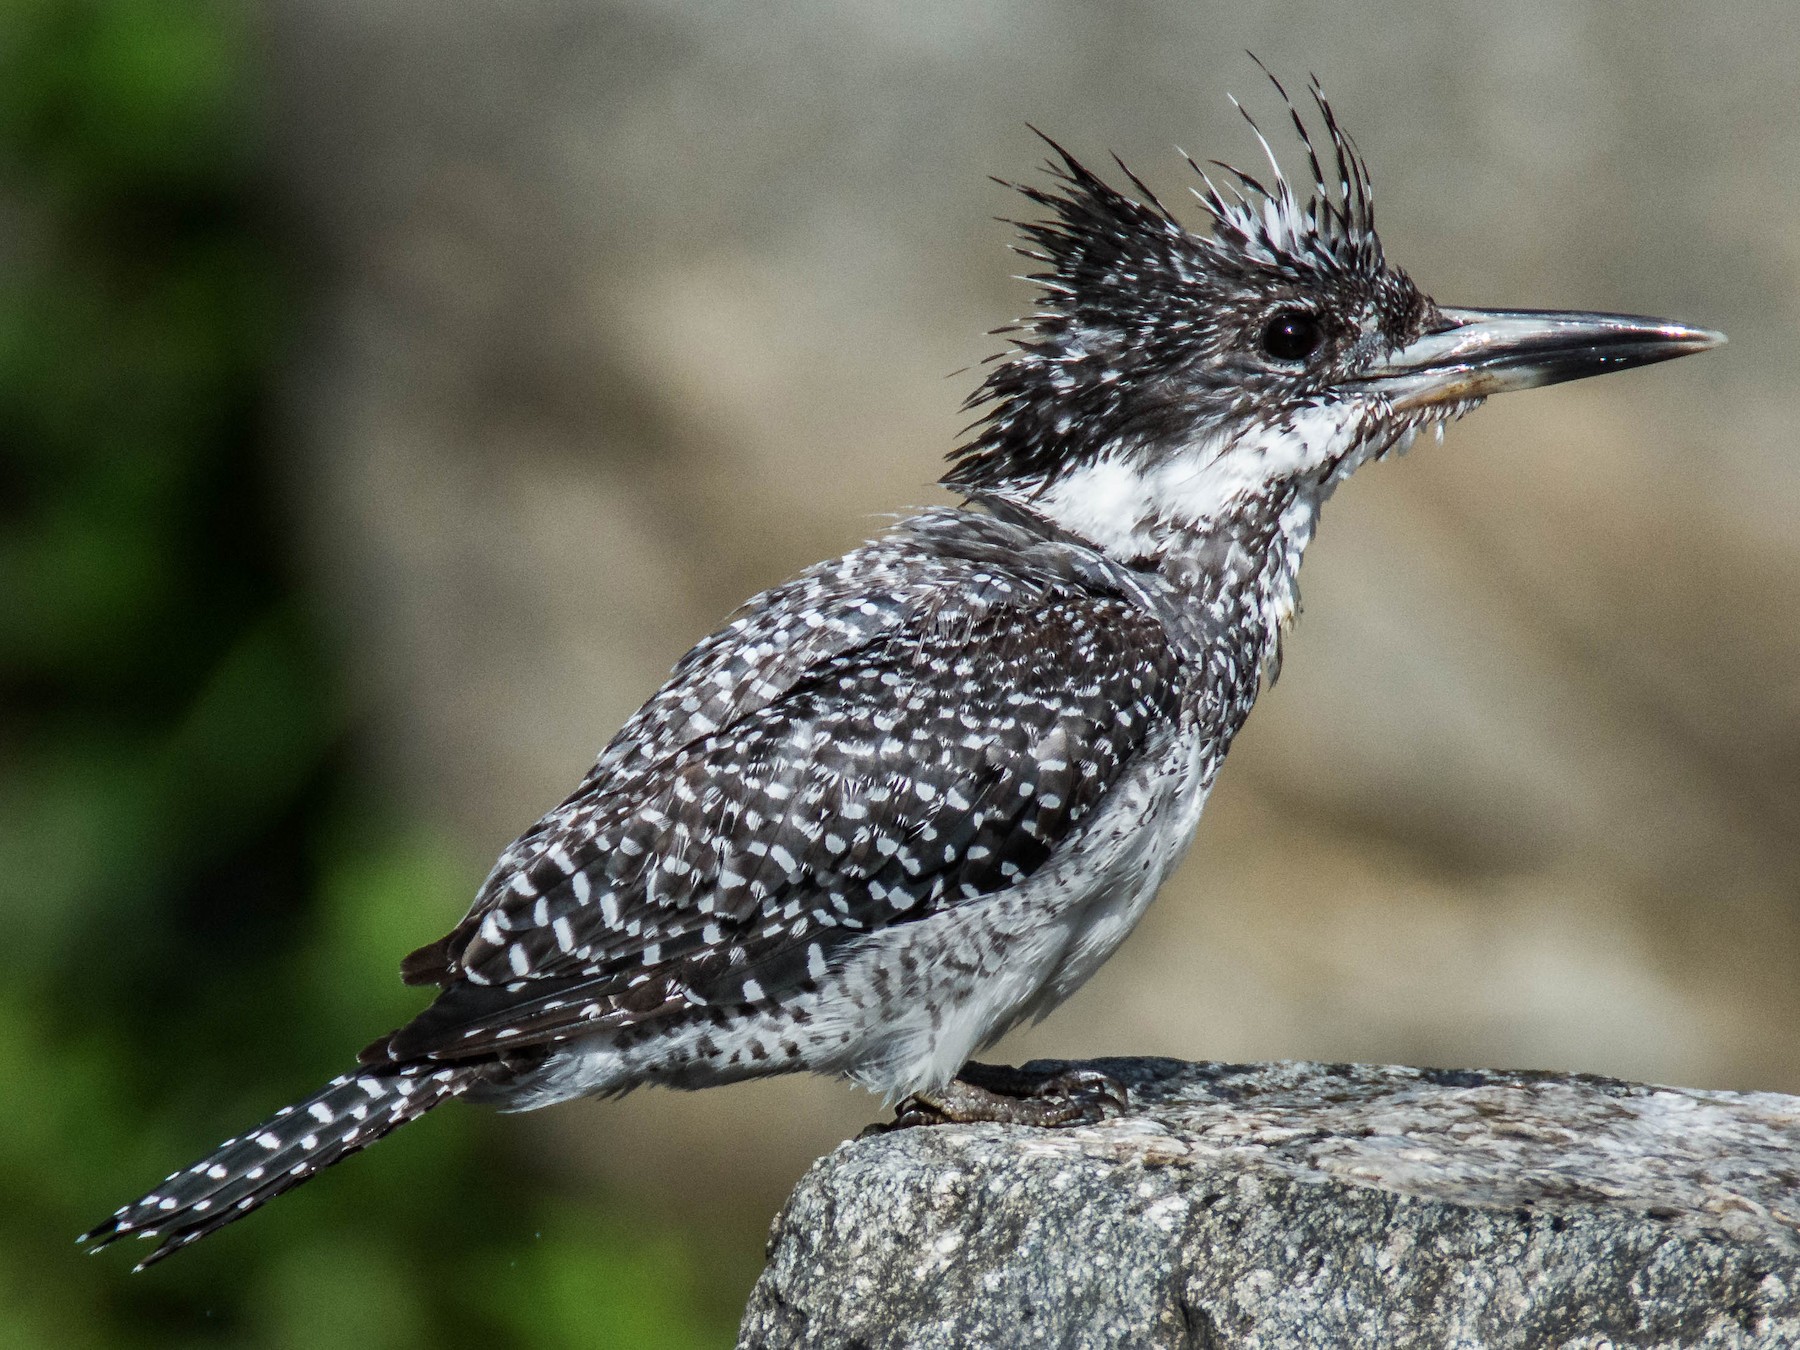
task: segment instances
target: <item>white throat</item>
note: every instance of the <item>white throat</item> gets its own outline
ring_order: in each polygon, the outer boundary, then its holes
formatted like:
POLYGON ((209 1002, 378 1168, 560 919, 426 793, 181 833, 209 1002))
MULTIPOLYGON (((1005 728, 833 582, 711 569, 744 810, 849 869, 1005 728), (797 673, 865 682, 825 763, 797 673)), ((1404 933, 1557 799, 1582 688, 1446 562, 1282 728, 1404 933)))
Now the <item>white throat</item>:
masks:
POLYGON ((1283 423, 1228 441, 1215 437, 1203 438, 1150 466, 1127 454, 1104 456, 1037 489, 1008 494, 1015 500, 1117 560, 1135 563, 1155 559, 1179 568, 1183 553, 1205 549, 1218 581, 1251 603, 1271 662, 1298 607, 1297 574, 1324 499, 1366 454, 1345 455, 1357 445, 1361 410, 1341 404, 1307 408, 1283 423), (1258 518, 1273 525, 1273 534, 1245 537, 1234 526, 1258 518))
POLYGON ((1340 462, 1356 441, 1360 410, 1349 404, 1307 407, 1284 422, 1229 440, 1214 436, 1200 439, 1148 466, 1129 454, 1105 455, 1034 490, 1029 485, 1008 496, 1123 562, 1160 557, 1184 536, 1211 536, 1262 504, 1281 503, 1281 531, 1296 557, 1310 539, 1318 506, 1354 464, 1340 462))

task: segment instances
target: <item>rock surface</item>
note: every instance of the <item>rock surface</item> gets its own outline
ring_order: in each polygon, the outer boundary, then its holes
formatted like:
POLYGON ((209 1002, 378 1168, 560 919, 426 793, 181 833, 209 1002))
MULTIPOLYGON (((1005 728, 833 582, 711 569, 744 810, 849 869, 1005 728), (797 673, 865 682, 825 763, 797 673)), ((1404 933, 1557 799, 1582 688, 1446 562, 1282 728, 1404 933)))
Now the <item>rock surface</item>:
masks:
POLYGON ((1162 1060, 1093 1061, 1130 1088, 1132 1112, 1095 1126, 1049 1131, 981 1125, 916 1129, 847 1142, 811 1168, 773 1227, 768 1265, 748 1304, 739 1350, 797 1347, 1245 1347, 1800 1347, 1800 1098, 1654 1087, 1574 1075, 1307 1064, 1216 1065, 1162 1060))

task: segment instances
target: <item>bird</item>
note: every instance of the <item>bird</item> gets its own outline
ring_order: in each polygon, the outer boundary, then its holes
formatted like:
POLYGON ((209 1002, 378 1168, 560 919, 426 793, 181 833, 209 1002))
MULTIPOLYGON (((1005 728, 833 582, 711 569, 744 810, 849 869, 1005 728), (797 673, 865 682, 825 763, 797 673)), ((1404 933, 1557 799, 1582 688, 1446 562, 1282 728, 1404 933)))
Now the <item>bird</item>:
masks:
POLYGON ((95 1249, 127 1236, 158 1243, 139 1270, 204 1237, 454 1097, 520 1110, 652 1085, 691 1089, 797 1070, 843 1076, 898 1104, 896 1126, 983 1119, 1054 1127, 1117 1111, 1125 1091, 1097 1072, 1034 1073, 972 1060, 1011 1028, 1048 1015, 1120 947, 1185 852, 1226 755, 1262 689, 1275 679, 1298 601, 1297 574, 1325 502, 1348 476, 1503 393, 1649 364, 1717 347, 1723 334, 1662 319, 1592 312, 1455 308, 1439 304, 1386 256, 1376 232, 1370 169, 1314 76, 1298 101, 1269 73, 1308 172, 1292 179, 1247 110, 1267 171, 1187 160, 1195 223, 1189 226, 1115 155, 1119 176, 1094 171, 1047 135, 1042 179, 1015 187, 1034 211, 1017 225, 1037 297, 965 404, 974 416, 940 481, 957 498, 759 595, 685 655, 570 794, 503 850, 460 923, 401 962, 404 981, 437 990, 429 1007, 363 1050, 352 1069, 128 1203, 80 1239, 95 1249))

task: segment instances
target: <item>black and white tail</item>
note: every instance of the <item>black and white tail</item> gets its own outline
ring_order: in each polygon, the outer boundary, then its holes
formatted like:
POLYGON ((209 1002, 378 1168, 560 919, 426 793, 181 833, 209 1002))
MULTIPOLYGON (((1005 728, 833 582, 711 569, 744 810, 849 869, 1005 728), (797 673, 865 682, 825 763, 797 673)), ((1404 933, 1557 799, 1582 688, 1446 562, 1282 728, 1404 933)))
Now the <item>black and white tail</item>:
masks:
POLYGON ((340 1076, 305 1101, 282 1109, 255 1130, 225 1142, 202 1161, 170 1175, 162 1184, 77 1240, 97 1250, 125 1236, 162 1240, 136 1268, 143 1269, 224 1226, 470 1087, 482 1075, 479 1068, 424 1063, 372 1069, 340 1076))

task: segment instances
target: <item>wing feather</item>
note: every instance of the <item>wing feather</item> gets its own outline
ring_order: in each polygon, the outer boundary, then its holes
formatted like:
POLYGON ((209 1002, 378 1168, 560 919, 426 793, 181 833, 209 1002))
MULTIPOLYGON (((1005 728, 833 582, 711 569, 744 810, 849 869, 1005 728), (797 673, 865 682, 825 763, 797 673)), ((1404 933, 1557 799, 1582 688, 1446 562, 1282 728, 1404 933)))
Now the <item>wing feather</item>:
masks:
POLYGON ((1134 751, 1178 714, 1181 669, 1157 620, 1129 599, 1048 575, 1009 575, 979 560, 949 558, 925 584, 914 574, 883 603, 866 603, 867 577, 836 599, 801 586, 762 602, 789 612, 741 618, 688 657, 636 722, 641 740, 606 752, 585 786, 510 849, 458 930, 408 960, 447 985, 437 1004, 368 1053, 372 1058, 461 1057, 705 1010, 711 1014, 772 999, 817 978, 868 933, 1015 885, 1036 870, 1098 805, 1134 751), (779 647, 778 634, 790 635, 804 652, 779 647))

